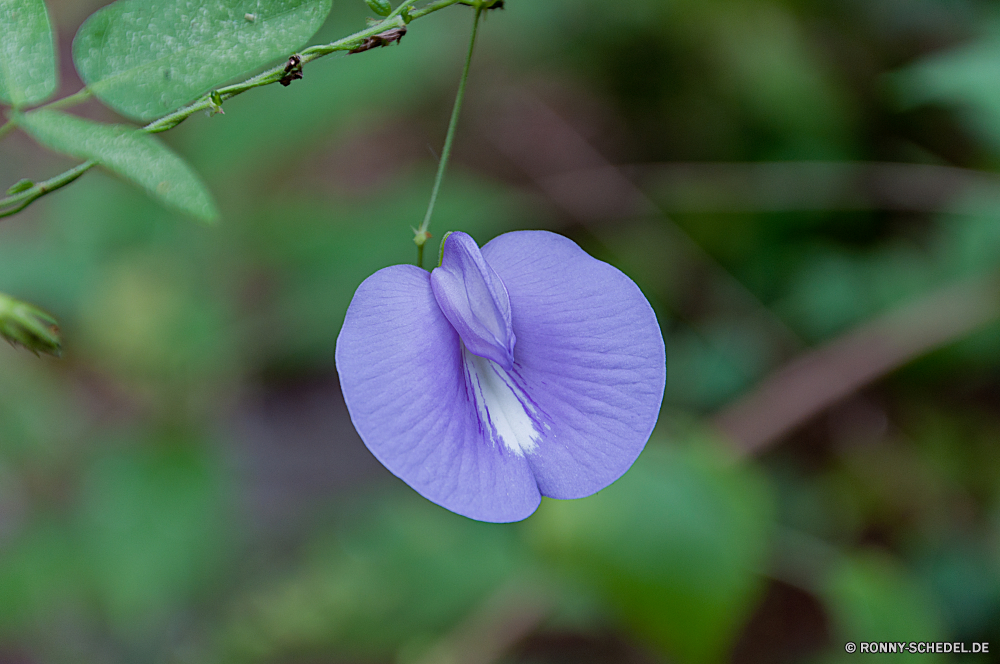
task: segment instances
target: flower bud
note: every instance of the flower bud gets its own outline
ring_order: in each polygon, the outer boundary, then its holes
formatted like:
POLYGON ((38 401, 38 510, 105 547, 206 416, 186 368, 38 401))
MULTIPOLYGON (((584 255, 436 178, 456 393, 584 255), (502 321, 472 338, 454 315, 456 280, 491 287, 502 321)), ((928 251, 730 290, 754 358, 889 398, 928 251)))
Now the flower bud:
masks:
POLYGON ((15 346, 21 345, 37 355, 40 351, 57 357, 61 356, 61 343, 55 319, 32 305, 0 294, 0 336, 15 346))
POLYGON ((226 114, 222 107, 222 99, 220 94, 217 90, 211 92, 209 98, 210 107, 206 110, 206 114, 209 118, 217 114, 226 114))
POLYGON ((26 179, 21 179, 9 188, 6 193, 9 195, 14 195, 28 190, 36 185, 33 181, 26 179))

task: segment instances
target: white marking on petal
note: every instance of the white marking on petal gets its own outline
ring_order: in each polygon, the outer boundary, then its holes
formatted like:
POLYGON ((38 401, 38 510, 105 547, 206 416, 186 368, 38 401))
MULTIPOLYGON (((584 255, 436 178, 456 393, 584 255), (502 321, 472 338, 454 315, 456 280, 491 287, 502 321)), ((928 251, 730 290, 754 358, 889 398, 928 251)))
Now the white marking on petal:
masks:
POLYGON ((542 436, 532 415, 537 411, 509 373, 494 361, 473 354, 462 346, 462 351, 468 385, 479 414, 481 425, 487 436, 494 444, 501 443, 511 452, 519 456, 534 452, 542 436))

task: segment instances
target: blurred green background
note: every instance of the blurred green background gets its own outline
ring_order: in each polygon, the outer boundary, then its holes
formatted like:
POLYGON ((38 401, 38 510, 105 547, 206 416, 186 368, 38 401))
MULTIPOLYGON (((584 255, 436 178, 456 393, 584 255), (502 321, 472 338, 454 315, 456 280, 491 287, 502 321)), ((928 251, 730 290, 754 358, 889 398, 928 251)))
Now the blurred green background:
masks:
MULTIPOLYGON (((344 312, 358 283, 383 266, 416 260, 410 227, 422 217, 456 86, 473 11, 457 5, 414 23, 401 45, 309 64, 302 82, 259 89, 225 103, 225 116, 193 117, 163 137, 205 177, 223 212, 216 227, 181 218, 108 174, 95 172, 0 224, 0 289, 58 315, 66 343, 62 361, 0 347, 0 662, 526 664, 897 661, 1000 661, 999 655, 847 655, 846 641, 1000 642, 1000 178, 1000 9, 988 0, 510 0, 483 23, 457 142, 431 231, 466 230, 482 243, 507 230, 545 228, 565 234, 636 279, 659 316, 668 348, 668 385, 659 427, 630 473, 594 498, 544 502, 535 516, 513 526, 475 523, 423 500, 377 464, 353 430, 340 394, 332 355, 344 312)), ((51 176, 70 163, 14 133, 0 143, 0 183, 51 176)), ((59 37, 63 95, 80 88, 69 59, 71 36, 100 0, 48 0, 59 37)), ((345 35, 365 25, 362 0, 339 0, 314 44, 345 35)), ((101 121, 116 117, 93 100, 73 111, 101 121)))

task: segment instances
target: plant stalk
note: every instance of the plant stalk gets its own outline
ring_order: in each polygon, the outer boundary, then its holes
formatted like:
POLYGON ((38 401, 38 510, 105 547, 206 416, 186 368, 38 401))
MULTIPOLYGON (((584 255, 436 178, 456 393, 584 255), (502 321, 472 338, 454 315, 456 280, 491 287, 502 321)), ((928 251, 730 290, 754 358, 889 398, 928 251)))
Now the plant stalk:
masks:
POLYGON ((418 266, 423 268, 423 246, 429 237, 428 229, 445 171, 447 167, 460 114, 478 30, 479 21, 482 11, 482 6, 477 4, 468 49, 443 148, 431 194, 429 204, 423 220, 415 233, 414 241, 418 248, 418 266))

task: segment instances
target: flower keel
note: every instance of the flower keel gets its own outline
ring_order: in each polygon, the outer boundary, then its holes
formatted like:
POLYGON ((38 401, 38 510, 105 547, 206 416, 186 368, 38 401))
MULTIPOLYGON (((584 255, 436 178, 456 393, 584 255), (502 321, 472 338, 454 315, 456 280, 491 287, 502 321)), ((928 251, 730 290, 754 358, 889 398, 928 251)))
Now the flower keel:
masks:
POLYGON ((485 260, 478 246, 470 236, 461 232, 448 234, 443 250, 441 266, 431 272, 431 286, 436 300, 445 316, 456 330, 470 353, 494 361, 508 371, 512 369, 515 340, 512 323, 509 297, 502 280, 485 260))

